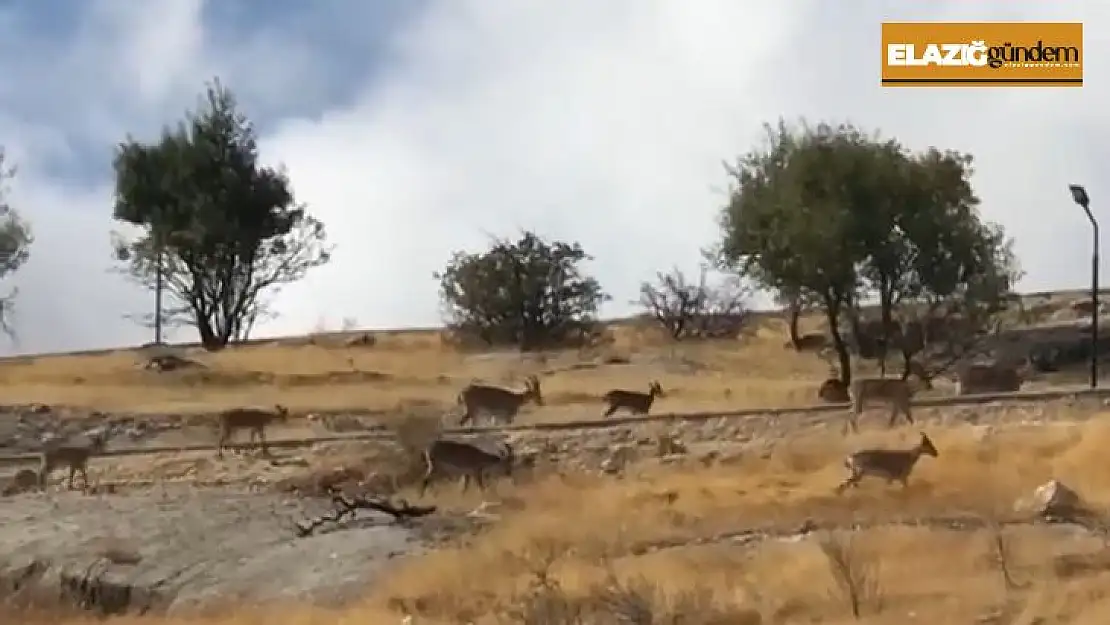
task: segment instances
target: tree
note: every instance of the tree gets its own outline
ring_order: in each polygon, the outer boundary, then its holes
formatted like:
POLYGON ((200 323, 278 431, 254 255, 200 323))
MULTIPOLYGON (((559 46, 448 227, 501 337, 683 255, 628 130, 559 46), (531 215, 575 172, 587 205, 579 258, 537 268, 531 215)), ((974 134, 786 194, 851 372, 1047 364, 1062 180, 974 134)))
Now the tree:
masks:
POLYGON ((517 242, 497 238, 488 251, 481 253, 456 252, 443 271, 433 275, 440 283, 440 294, 449 326, 458 335, 479 340, 487 345, 517 345, 524 351, 587 341, 596 330, 597 314, 599 305, 609 299, 595 279, 584 274, 579 265, 590 258, 578 243, 548 242, 532 232, 525 232, 517 242))
MULTIPOLYGON (((840 321, 847 319, 857 337, 861 334, 859 312, 863 301, 877 298, 880 310, 878 356, 885 364, 885 350, 899 326, 898 313, 927 326, 944 309, 979 331, 1020 274, 1002 228, 981 221, 970 184, 971 158, 958 153, 933 150, 914 155, 894 140, 883 140, 849 125, 790 126, 780 121, 777 127, 767 127, 767 143, 740 157, 727 171, 734 183, 730 200, 721 213, 722 240, 716 250, 719 264, 738 268, 785 301, 801 293, 813 298, 826 314, 843 381, 850 382, 850 358, 840 321)), ((902 349, 906 360, 903 376, 910 374, 910 350, 902 349)))
POLYGON ((767 143, 739 157, 734 165, 725 165, 734 187, 719 219, 723 237, 717 249, 720 265, 735 268, 752 277, 758 284, 782 297, 783 292, 807 290, 826 313, 831 338, 837 351, 842 379, 850 380, 850 358, 838 324, 845 305, 851 305, 861 284, 857 266, 865 251, 855 236, 859 228, 845 198, 851 192, 838 186, 848 168, 854 145, 861 140, 854 128, 822 126, 796 131, 780 121, 777 127, 766 126, 767 143))
POLYGON ((889 346, 899 347, 903 357, 903 377, 909 374, 912 358, 920 353, 925 361, 940 361, 937 366, 924 369, 932 376, 981 346, 991 329, 997 330, 998 313, 1008 305, 1012 288, 1021 275, 1011 242, 999 225, 983 222, 976 211, 979 202, 970 184, 973 160, 969 155, 932 148, 919 154, 892 153, 887 161, 898 166, 886 186, 888 203, 879 207, 870 223, 871 252, 863 268, 871 290, 878 294, 882 335, 877 356, 884 364, 889 346), (879 236, 885 226, 893 235, 879 236))
POLYGON ((743 330, 749 317, 746 305, 747 290, 738 279, 725 280, 715 285, 707 284, 707 271, 703 267, 697 284, 691 283, 679 269, 675 268, 669 273, 658 273, 655 283, 646 282, 642 283, 638 302, 659 324, 673 340, 737 338, 743 330))
POLYGON ((200 109, 173 128, 165 128, 158 143, 140 143, 130 137, 118 147, 113 164, 116 174, 115 219, 141 228, 141 234, 131 240, 116 234, 115 249, 124 272, 144 286, 155 290, 162 280, 170 303, 165 313, 166 322, 196 326, 203 346, 215 350, 234 340, 244 340, 257 320, 271 314, 267 300, 283 285, 302 279, 310 269, 328 263, 331 253, 323 223, 308 214, 305 206, 296 202, 285 171, 260 165, 254 127, 238 110, 235 96, 217 81, 209 85, 200 109))
MULTIPOLYGON (((30 226, 6 200, 7 190, 6 183, 15 176, 15 168, 7 165, 5 151, 0 147, 0 278, 14 273, 28 260, 30 247, 33 242, 30 226)), ((9 338, 14 340, 16 336, 12 319, 18 290, 14 288, 5 295, 0 296, 0 328, 9 338)))

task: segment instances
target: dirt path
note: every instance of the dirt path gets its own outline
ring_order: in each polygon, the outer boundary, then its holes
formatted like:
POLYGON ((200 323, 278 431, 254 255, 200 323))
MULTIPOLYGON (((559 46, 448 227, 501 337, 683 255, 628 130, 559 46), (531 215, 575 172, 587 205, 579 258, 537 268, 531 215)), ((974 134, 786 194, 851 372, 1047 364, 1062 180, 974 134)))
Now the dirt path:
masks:
MULTIPOLYGON (((97 430, 110 440, 106 456, 141 454, 169 454, 213 448, 215 437, 212 421, 195 415, 131 416, 97 413, 61 419, 52 412, 30 412, 28 407, 0 407, 0 464, 18 463, 41 447, 44 439, 52 437, 69 438, 97 430)), ((486 427, 471 429, 448 428, 446 434, 546 438, 564 435, 603 437, 614 430, 677 426, 692 429, 708 427, 733 431, 779 435, 802 427, 842 420, 847 410, 847 405, 822 404, 802 407, 747 409, 728 412, 680 413, 598 419, 594 414, 584 420, 568 409, 567 419, 556 422, 525 422, 509 427, 486 427)), ((1110 389, 1055 388, 1041 391, 926 398, 914 402, 916 416, 931 420, 978 422, 983 415, 1001 410, 1025 409, 1039 417, 1055 418, 1047 406, 1068 407, 1080 405, 1094 410, 1110 404, 1110 389)), ((380 419, 353 415, 334 415, 330 420, 302 421, 270 429, 269 438, 275 448, 301 448, 329 442, 364 440, 391 440, 394 436, 380 419), (338 430, 333 427, 336 418, 349 423, 338 430)))
POLYGON ((416 536, 399 526, 377 524, 353 530, 295 539, 291 523, 324 510, 324 504, 225 489, 195 489, 180 487, 117 495, 83 495, 75 493, 26 494, 5 500, 0 511, 0 588, 12 593, 56 592, 68 588, 72 600, 90 602, 106 613, 145 609, 181 612, 217 607, 224 602, 285 600, 329 605, 341 603, 361 593, 397 556, 420 549, 416 536))

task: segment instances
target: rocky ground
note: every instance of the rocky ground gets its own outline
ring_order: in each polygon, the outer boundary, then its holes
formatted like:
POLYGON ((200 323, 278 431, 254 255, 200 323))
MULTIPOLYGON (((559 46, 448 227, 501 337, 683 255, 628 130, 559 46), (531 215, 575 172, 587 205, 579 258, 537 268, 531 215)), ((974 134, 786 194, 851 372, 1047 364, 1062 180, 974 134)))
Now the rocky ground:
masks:
MULTIPOLYGON (((231 454, 221 461, 210 451, 98 458, 91 468, 93 489, 86 493, 64 492, 55 475, 47 492, 24 493, 2 500, 0 513, 0 593, 19 596, 62 592, 70 599, 108 612, 144 608, 180 612, 215 607, 224 602, 288 600, 339 603, 355 595, 400 556, 424 549, 430 536, 428 521, 414 522, 411 527, 389 523, 389 518, 368 512, 342 529, 299 538, 294 523, 329 510, 329 500, 317 497, 324 486, 349 482, 388 496, 398 483, 377 480, 400 466, 395 445, 382 442, 347 442, 280 451, 270 460, 253 453, 231 454)), ((798 412, 745 418, 627 425, 605 429, 518 433, 509 436, 522 456, 535 458, 538 470, 620 473, 629 462, 714 463, 747 453, 764 453, 785 433, 814 427, 839 435, 842 424, 840 414, 798 412)), ((940 422, 972 422, 987 431, 997 425, 1083 418, 1104 407, 1101 398, 1070 398, 1052 402, 921 408, 914 413, 923 428, 940 422)), ((111 428, 113 446, 185 445, 212 442, 207 427, 186 422, 103 418, 70 424, 71 435, 92 427, 111 428)), ((30 442, 54 432, 58 420, 29 409, 0 420, 0 454, 35 450, 30 442)), ((274 438, 297 438, 325 429, 317 424, 275 432, 274 438)), ((434 519, 450 532, 449 511, 434 519)), ((0 468, 2 479, 21 467, 0 468)))
POLYGON ((262 602, 281 600, 339 603, 362 591, 395 557, 419 548, 416 536, 408 529, 379 522, 363 523, 360 529, 297 538, 294 522, 322 511, 318 502, 230 489, 210 490, 173 486, 153 491, 95 495, 56 492, 17 495, 0 505, 0 584, 10 594, 31 596, 57 593, 59 588, 72 602, 89 604, 103 612, 162 610, 176 612, 218 607, 222 602, 244 599, 262 602))

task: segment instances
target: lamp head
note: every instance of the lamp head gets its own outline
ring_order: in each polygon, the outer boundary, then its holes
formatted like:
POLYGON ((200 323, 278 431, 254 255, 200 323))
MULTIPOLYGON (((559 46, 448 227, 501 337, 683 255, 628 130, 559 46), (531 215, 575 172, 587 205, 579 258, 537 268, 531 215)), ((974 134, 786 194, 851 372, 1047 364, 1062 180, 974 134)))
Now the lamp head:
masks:
POLYGON ((1085 209, 1089 209, 1089 197, 1084 187, 1076 184, 1072 184, 1068 187, 1076 204, 1085 209))

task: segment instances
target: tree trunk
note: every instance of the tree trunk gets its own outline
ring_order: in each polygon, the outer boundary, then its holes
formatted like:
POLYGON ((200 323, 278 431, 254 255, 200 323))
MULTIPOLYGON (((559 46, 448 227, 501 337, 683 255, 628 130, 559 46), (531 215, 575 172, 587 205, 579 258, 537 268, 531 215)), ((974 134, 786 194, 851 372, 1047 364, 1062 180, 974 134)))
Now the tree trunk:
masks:
POLYGON ((852 375, 850 354, 840 331, 839 322, 842 300, 825 293, 825 310, 831 337, 838 356, 841 382, 846 386, 850 384, 852 375))
POLYGON ((891 295, 889 285, 887 280, 882 280, 880 284, 880 313, 881 335, 878 346, 878 356, 880 367, 880 376, 885 378, 887 356, 888 358, 893 320, 893 299, 891 295))
MULTIPOLYGON (((858 310, 853 299, 849 298, 847 301, 843 303, 844 313, 848 318, 849 326, 859 357, 863 358, 867 358, 871 352, 872 345, 869 344, 869 337, 865 336, 863 331, 862 324, 858 310)), ((839 333, 839 325, 837 329, 839 333)))
POLYGON ((793 346, 796 351, 801 351, 799 326, 801 313, 801 307, 798 302, 794 302, 789 307, 789 319, 788 323, 789 333, 789 338, 793 346))
POLYGON ((212 352, 222 350, 226 345, 226 339, 222 340, 217 335, 213 329, 210 321, 207 317, 198 315, 196 321, 196 326, 198 330, 202 347, 206 350, 212 352))

